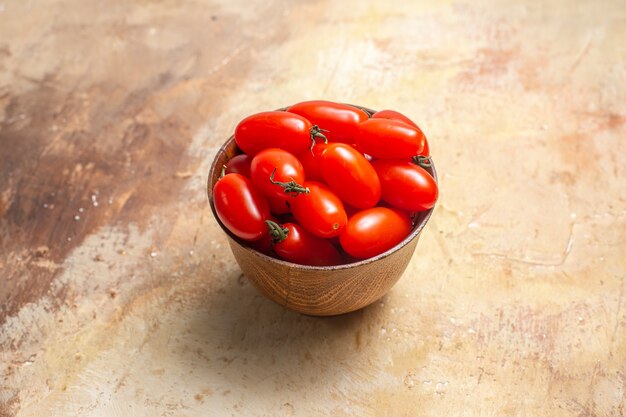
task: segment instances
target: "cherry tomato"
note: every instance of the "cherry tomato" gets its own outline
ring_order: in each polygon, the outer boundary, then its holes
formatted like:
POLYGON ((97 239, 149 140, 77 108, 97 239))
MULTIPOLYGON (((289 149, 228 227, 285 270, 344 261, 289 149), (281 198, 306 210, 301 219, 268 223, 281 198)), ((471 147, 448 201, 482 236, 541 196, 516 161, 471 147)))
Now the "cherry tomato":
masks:
POLYGON ((267 201, 269 205, 270 211, 271 213, 279 215, 282 214, 286 214, 291 212, 291 210, 287 202, 288 202, 289 197, 267 197, 267 201))
POLYGON ((341 261, 341 257, 337 249, 327 240, 316 236, 310 233, 300 225, 295 223, 286 223, 281 226, 274 222, 267 221, 267 225, 273 238, 274 246, 274 250, 281 258, 290 262, 306 265, 321 266, 338 265, 341 261))
POLYGON ((219 218, 226 227, 235 235, 244 240, 253 240, 260 239, 265 232, 266 227, 265 222, 270 216, 269 207, 263 195, 254 185, 251 180, 240 174, 234 173, 226 175, 217 181, 213 189, 214 207, 219 218))
POLYGON ((432 208, 437 200, 438 196, 438 186, 433 177, 423 168, 410 161, 395 159, 378 159, 371 164, 376 171, 381 183, 382 194, 381 199, 397 208, 409 211, 419 211, 432 208))
POLYGON ((402 121, 416 128, 419 128, 416 123, 415 123, 409 118, 403 114, 399 112, 392 110, 381 110, 373 114, 372 118, 377 118, 397 120, 402 121))
POLYGON ((372 118, 360 124, 356 138, 356 142, 360 150, 376 158, 410 158, 423 152, 425 141, 425 136, 419 129, 398 120, 376 118, 372 118))
POLYGON ((293 113, 281 111, 272 111, 254 114, 241 121, 235 129, 235 140, 239 148, 249 155, 255 155, 265 148, 280 148, 294 154, 298 154, 311 147, 316 139, 325 139, 319 128, 303 117, 293 113))
POLYGON ((250 167, 252 159, 252 156, 245 154, 239 154, 231 158, 226 164, 225 174, 234 173, 238 173, 247 177, 250 178, 250 167))
POLYGON ((320 168, 321 155, 324 153, 328 146, 328 144, 321 142, 317 142, 311 150, 307 150, 296 156, 301 162, 304 169, 305 175, 307 180, 317 181, 321 181, 322 179, 320 168))
MULTIPOLYGON (((371 118, 380 118, 385 119, 398 120, 403 122, 409 125, 421 130, 418 125, 402 113, 392 110, 383 110, 375 113, 371 118)), ((428 142, 425 138, 424 143, 424 147, 420 155, 430 156, 428 142)))
POLYGON ((380 183, 376 173, 372 166, 363 155, 349 145, 340 143, 334 143, 329 145, 321 160, 321 169, 324 180, 341 199, 352 206, 362 209, 373 207, 379 200, 381 193, 380 183))
POLYGON ((345 252, 354 257, 363 259, 372 257, 382 253, 392 248, 398 244, 408 236, 412 227, 411 221, 407 214, 399 210, 383 207, 375 207, 369 209, 363 210, 357 213, 350 218, 346 226, 342 231, 340 235, 340 243, 345 252))
POLYGON ((269 232, 266 227, 265 233, 258 239, 253 241, 248 241, 247 244, 249 247, 259 252, 264 254, 269 255, 273 247, 272 238, 269 232))
POLYGON ((290 192, 304 191, 301 185, 305 179, 303 167, 299 160, 293 155, 285 150, 274 148, 269 148, 259 152, 252 160, 251 165, 251 178, 256 187, 266 196, 270 197, 286 199, 290 192))
POLYGON ((347 216, 342 201, 325 184, 313 181, 305 181, 304 186, 310 191, 307 193, 303 193, 288 200, 293 214, 297 221, 309 232, 319 237, 328 238, 338 235, 347 222, 347 216))
POLYGON ((368 119, 368 114, 361 109, 345 104, 319 100, 298 103, 290 107, 287 111, 303 116, 314 124, 325 130, 325 136, 332 142, 339 142, 348 143, 352 142, 355 135, 358 124, 368 119))

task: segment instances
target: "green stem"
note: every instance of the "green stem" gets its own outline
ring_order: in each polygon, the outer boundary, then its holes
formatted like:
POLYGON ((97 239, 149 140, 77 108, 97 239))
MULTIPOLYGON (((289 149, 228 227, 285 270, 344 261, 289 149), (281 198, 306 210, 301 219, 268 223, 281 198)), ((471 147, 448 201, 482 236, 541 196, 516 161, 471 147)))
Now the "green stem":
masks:
POLYGON ((226 174, 226 169, 227 169, 226 165, 222 165, 222 166, 219 177, 218 179, 219 179, 223 178, 226 174))
POLYGON ((326 137, 322 132, 329 132, 328 130, 322 129, 317 126, 318 125, 313 125, 313 126, 310 130, 311 144, 310 151, 312 152, 314 146, 316 142, 316 139, 322 138, 324 141, 324 143, 328 143, 328 139, 326 137))
POLYGON ((309 193, 309 189, 297 183, 292 179, 291 181, 287 182, 274 181, 275 172, 277 168, 275 168, 270 175, 269 179, 272 184, 278 185, 284 188, 284 192, 289 194, 296 195, 303 193, 307 194, 309 193))
POLYGON ((419 155, 413 157, 413 162, 423 168, 431 168, 432 166, 432 158, 429 156, 425 156, 419 155))
POLYGON ((289 232, 289 229, 281 226, 275 222, 270 220, 265 220, 266 224, 268 227, 270 235, 274 244, 280 243, 286 239, 289 232))

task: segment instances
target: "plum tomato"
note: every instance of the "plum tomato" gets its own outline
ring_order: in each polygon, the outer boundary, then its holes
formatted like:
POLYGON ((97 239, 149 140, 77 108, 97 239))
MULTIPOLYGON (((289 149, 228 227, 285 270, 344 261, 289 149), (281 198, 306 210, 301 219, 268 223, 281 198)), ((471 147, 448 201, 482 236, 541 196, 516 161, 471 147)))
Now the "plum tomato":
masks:
POLYGON ((289 196, 285 197, 267 197, 267 201, 269 205, 270 211, 272 213, 278 215, 286 214, 291 212, 290 205, 289 207, 288 202, 289 196))
POLYGON ((371 164, 376 171, 380 180, 382 193, 381 199, 386 202, 397 208, 409 211, 420 211, 432 208, 436 203, 438 196, 438 186, 433 177, 423 168, 410 161, 399 159, 378 159, 371 164))
POLYGON ((294 154, 298 154, 311 147, 317 139, 326 140, 320 129, 305 118, 294 113, 282 111, 270 111, 255 114, 243 119, 237 126, 235 130, 235 140, 239 148, 248 155, 255 155, 266 148, 280 148, 294 154))
POLYGON ((292 154, 284 150, 276 148, 269 148, 261 151, 252 159, 250 171, 252 180, 255 185, 265 196, 270 197, 286 199, 289 193, 306 191, 301 186, 305 179, 303 167, 299 160, 292 154))
POLYGON ((226 167, 225 172, 226 174, 233 173, 238 173, 246 177, 250 178, 250 167, 252 159, 252 156, 245 154, 234 155, 226 164, 225 167, 226 167))
MULTIPOLYGON (((392 110, 382 110, 373 114, 372 118, 380 118, 385 119, 398 120, 404 122, 409 125, 421 130, 418 125, 409 118, 403 114, 399 112, 392 110)), ((430 156, 429 147, 427 139, 425 137, 424 143, 424 147, 420 155, 430 156)))
POLYGON ((312 123, 320 127, 329 141, 336 142, 351 143, 355 135, 358 124, 370 118, 366 112, 356 107, 346 104, 320 100, 315 100, 298 103, 288 108, 288 112, 300 115, 307 119, 312 123))
POLYGON ((305 176, 307 180, 318 181, 322 181, 323 178, 321 174, 320 166, 321 156, 325 151, 328 146, 328 144, 321 142, 317 142, 311 150, 307 150, 296 156, 301 162, 304 169, 305 176))
POLYGON ((240 174, 232 173, 224 176, 215 183, 213 190, 214 208, 221 222, 235 235, 244 240, 256 240, 261 238, 265 232, 266 227, 265 222, 270 216, 268 203, 263 195, 254 185, 250 179, 240 174))
POLYGON ((419 128, 418 125, 409 118, 403 114, 399 112, 392 110, 381 110, 373 114, 372 118, 377 118, 397 120, 402 121, 416 128, 419 128))
POLYGON ((376 158, 409 158, 422 154, 426 139, 420 129, 409 125, 404 122, 397 120, 377 118, 372 118, 360 124, 356 138, 356 143, 361 151, 370 155, 376 158))
POLYGON ((282 226, 272 221, 267 221, 267 227, 272 238, 274 250, 279 257, 287 261, 304 265, 323 266, 338 265, 341 261, 341 257, 338 251, 331 242, 326 239, 313 235, 297 223, 285 223, 282 226))
POLYGON ((406 213, 399 210, 385 207, 376 207, 364 210, 353 215, 349 220, 346 226, 342 231, 340 235, 340 243, 345 252, 353 257, 363 259, 372 257, 380 254, 392 248, 398 244, 408 236, 412 228, 412 224, 409 217, 406 213))
POLYGON ((338 235, 347 222, 347 216, 341 199, 330 190, 325 184, 313 181, 306 181, 304 185, 309 191, 290 198, 288 201, 292 212, 297 221, 309 232, 319 237, 328 238, 338 235))
POLYGON ((374 207, 379 200, 381 195, 380 181, 370 162, 358 151, 349 145, 341 143, 331 143, 322 156, 320 166, 324 180, 337 195, 346 203, 360 209, 374 207))

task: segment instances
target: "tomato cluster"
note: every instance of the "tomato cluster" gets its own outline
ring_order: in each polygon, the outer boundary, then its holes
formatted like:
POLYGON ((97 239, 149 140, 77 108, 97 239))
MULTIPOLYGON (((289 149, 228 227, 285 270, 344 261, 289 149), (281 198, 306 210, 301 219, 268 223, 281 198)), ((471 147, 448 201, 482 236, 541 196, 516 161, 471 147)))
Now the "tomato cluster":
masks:
POLYGON ((413 226, 412 219, 417 212, 432 208, 438 197, 437 183, 424 167, 430 165, 430 151, 424 134, 416 124, 400 113, 390 110, 379 111, 371 115, 358 107, 326 101, 308 101, 293 105, 286 110, 257 113, 242 120, 235 129, 235 141, 242 153, 231 158, 224 167, 223 175, 214 185, 213 194, 215 210, 222 223, 235 235, 257 250, 294 263, 310 265, 336 265, 375 256, 392 248, 408 236, 413 226))

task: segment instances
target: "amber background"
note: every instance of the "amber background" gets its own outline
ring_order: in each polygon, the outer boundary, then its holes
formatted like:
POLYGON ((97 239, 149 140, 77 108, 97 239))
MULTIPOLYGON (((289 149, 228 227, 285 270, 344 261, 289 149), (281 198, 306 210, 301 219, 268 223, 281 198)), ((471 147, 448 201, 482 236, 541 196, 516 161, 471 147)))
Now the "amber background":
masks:
POLYGON ((626 411, 626 7, 623 1, 582 2, 570 0, 516 3, 481 0, 392 2, 348 1, 130 1, 63 0, 0 2, 0 416, 309 416, 624 416, 626 411), (211 159, 241 117, 314 97, 349 102, 376 109, 393 108, 413 117, 427 133, 440 176, 441 198, 405 275, 383 300, 355 314, 327 319, 311 318, 286 311, 260 296, 243 278, 209 209, 204 188, 211 159))

